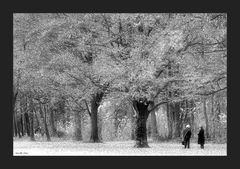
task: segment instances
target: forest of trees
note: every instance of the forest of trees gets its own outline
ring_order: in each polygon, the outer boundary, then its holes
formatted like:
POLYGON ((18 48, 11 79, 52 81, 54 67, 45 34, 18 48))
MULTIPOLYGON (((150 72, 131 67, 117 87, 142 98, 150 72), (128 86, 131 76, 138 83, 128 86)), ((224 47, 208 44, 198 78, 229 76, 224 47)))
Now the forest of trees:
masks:
POLYGON ((44 13, 14 13, 13 18, 13 137, 20 137, 27 136, 33 141, 37 141, 36 132, 49 141, 55 137, 65 138, 70 137, 79 141, 101 142, 105 140, 129 139, 135 140, 135 147, 148 147, 148 137, 156 141, 177 139, 181 137, 182 131, 186 124, 191 124, 195 138, 199 126, 204 126, 207 140, 218 142, 226 142, 227 120, 227 14, 221 13, 163 13, 143 14, 81 13, 56 13, 52 14, 44 13))

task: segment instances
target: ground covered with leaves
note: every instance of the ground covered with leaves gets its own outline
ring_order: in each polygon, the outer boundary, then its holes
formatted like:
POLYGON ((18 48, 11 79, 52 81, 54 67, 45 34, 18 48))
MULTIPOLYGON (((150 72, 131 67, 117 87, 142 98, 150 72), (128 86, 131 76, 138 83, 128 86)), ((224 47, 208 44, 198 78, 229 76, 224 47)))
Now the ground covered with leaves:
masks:
POLYGON ((13 144, 13 156, 26 155, 37 155, 58 156, 62 155, 81 156, 110 156, 115 155, 120 156, 124 155, 133 156, 196 156, 223 156, 227 155, 227 144, 215 144, 209 143, 205 144, 205 149, 200 149, 199 145, 194 142, 191 145, 190 149, 184 149, 182 145, 176 142, 153 142, 149 139, 149 144, 150 148, 134 148, 134 141, 112 141, 100 143, 93 143, 81 142, 69 140, 64 140, 52 139, 51 143, 44 140, 38 140, 34 142, 31 141, 27 138, 20 139, 14 139, 13 144))

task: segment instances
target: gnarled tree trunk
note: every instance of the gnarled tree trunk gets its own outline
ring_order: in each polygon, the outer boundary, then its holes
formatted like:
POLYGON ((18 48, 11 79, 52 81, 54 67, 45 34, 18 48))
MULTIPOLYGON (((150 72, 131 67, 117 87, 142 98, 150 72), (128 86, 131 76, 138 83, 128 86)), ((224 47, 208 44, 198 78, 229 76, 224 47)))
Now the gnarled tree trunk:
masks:
POLYGON ((136 137, 136 143, 134 147, 140 148, 149 147, 147 140, 147 131, 146 122, 149 114, 148 107, 149 103, 143 102, 138 101, 134 100, 133 103, 137 113, 136 124, 136 131, 135 129, 136 137))

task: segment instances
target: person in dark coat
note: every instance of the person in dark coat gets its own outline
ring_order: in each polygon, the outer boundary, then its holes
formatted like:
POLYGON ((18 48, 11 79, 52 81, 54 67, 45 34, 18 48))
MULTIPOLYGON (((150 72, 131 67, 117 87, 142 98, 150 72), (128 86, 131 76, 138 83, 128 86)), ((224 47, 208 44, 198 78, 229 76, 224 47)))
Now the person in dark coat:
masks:
POLYGON ((190 148, 190 140, 192 132, 191 134, 191 132, 190 125, 186 125, 186 127, 183 132, 183 136, 184 148, 190 148))
POLYGON ((204 147, 205 141, 204 131, 203 127, 200 127, 200 129, 198 135, 198 144, 200 144, 200 146, 203 150, 204 147))

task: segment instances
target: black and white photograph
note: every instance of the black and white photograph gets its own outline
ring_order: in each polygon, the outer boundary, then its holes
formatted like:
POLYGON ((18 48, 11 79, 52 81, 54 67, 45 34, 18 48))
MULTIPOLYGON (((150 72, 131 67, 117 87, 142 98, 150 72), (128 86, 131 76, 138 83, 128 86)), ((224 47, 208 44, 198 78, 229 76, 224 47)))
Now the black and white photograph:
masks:
POLYGON ((227 13, 13 13, 13 91, 12 122, 13 156, 227 156, 227 13))

